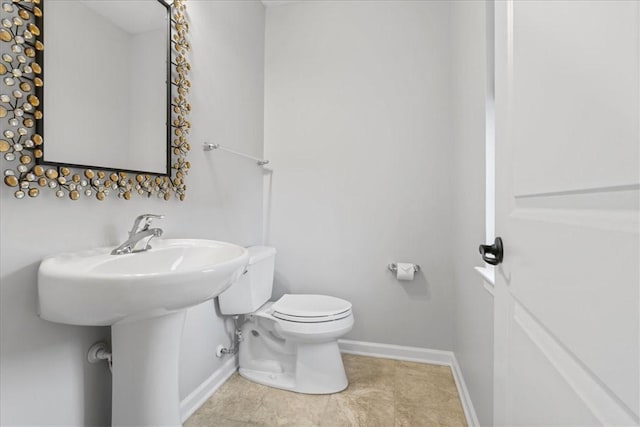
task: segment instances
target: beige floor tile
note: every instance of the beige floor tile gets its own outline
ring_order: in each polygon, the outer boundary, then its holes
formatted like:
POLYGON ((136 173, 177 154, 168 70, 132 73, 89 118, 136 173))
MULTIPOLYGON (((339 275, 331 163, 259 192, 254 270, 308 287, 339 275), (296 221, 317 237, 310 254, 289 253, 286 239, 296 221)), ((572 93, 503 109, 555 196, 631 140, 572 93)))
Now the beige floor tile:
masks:
POLYGON ((391 360, 343 354, 343 361, 349 382, 349 386, 347 390, 373 389, 386 390, 393 390, 395 381, 394 376, 396 361, 391 360))
POLYGON ((395 373, 395 382, 396 400, 403 402, 419 402, 427 404, 442 402, 458 398, 457 389, 450 367, 406 362, 398 362, 395 373))
POLYGON ((413 363, 409 362, 398 362, 396 373, 395 405, 396 409, 396 426, 465 426, 466 424, 463 411, 451 370, 448 366, 443 366, 413 363))
POLYGON ((409 377, 425 378, 431 381, 436 381, 440 383, 447 383, 455 386, 450 366, 418 363, 414 362, 398 361, 396 363, 396 375, 404 378, 409 377))
POLYGON ((396 410, 395 427, 429 427, 434 426, 457 427, 466 427, 466 422, 461 408, 454 407, 450 408, 446 406, 431 407, 423 405, 408 404, 406 405, 396 405, 396 410))
POLYGON ((329 400, 329 395, 309 395, 275 389, 270 389, 263 398, 262 403, 252 416, 251 421, 255 423, 271 426, 287 426, 296 427, 319 426, 329 400))
POLYGON ((190 417, 184 425, 184 427, 268 427, 246 422, 230 420, 204 413, 197 412, 190 417))
POLYGON ((384 427, 393 425, 395 415, 393 394, 393 390, 377 390, 370 388, 362 389, 349 389, 341 393, 335 394, 331 396, 321 423, 321 427, 340 427, 344 426, 363 427, 384 427))
POLYGON ((263 398, 270 389, 267 387, 247 380, 236 373, 196 412, 202 412, 208 416, 220 418, 235 421, 249 422, 254 413, 260 406, 263 398))
POLYGON ((428 406, 440 405, 453 399, 458 399, 457 391, 446 386, 441 386, 438 382, 427 379, 420 379, 416 381, 408 381, 398 378, 395 391, 396 400, 396 404, 400 404, 404 403, 411 404, 421 404, 428 406))
POLYGON ((342 355, 349 382, 348 389, 332 395, 307 395, 280 390, 253 383, 235 374, 185 423, 185 427, 221 426, 226 427, 274 427, 278 426, 305 427, 419 427, 442 426, 453 427, 466 426, 464 415, 450 367, 348 355, 342 355))

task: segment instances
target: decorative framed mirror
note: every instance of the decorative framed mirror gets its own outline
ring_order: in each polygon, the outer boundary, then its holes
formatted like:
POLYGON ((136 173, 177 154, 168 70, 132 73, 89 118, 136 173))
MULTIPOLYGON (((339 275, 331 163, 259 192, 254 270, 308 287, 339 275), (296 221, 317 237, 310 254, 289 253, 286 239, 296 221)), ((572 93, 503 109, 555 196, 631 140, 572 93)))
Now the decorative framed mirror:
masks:
POLYGON ((180 200, 184 200, 186 188, 185 179, 191 164, 187 161, 190 105, 187 99, 190 83, 187 77, 190 69, 186 56, 190 48, 187 38, 188 28, 184 0, 173 0, 170 4, 163 0, 0 0, 2 9, 0 24, 0 123, 2 127, 0 138, 4 183, 13 189, 16 198, 36 197, 46 189, 54 191, 57 197, 68 197, 73 201, 85 196, 103 200, 114 193, 128 201, 135 194, 160 197, 168 201, 173 194, 180 200))

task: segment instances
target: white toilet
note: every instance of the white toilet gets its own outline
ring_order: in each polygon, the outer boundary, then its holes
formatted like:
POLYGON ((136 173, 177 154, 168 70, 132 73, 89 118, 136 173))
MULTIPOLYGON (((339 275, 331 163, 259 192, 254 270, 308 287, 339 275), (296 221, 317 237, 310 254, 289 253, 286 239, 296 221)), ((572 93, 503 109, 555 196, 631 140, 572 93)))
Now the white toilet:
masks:
POLYGON ((317 394, 335 393, 346 388, 348 383, 338 346, 337 339, 352 329, 354 321, 350 303, 342 299, 321 295, 296 295, 286 294, 276 301, 268 301, 272 293, 276 249, 269 247, 248 247, 250 260, 245 274, 235 283, 218 297, 221 313, 227 315, 245 314, 246 321, 242 327, 242 339, 239 349, 239 372, 243 377, 261 384, 302 393, 317 394))

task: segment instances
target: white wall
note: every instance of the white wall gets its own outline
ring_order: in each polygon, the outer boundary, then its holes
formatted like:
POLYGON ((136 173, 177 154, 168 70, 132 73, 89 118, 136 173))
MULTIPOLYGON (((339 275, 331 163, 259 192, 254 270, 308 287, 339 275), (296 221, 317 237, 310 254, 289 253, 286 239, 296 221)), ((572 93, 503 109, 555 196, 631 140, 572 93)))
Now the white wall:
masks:
POLYGON ((275 293, 325 293, 352 301, 356 325, 347 338, 368 341, 451 350, 453 343, 453 292, 451 276, 451 186, 449 8, 446 2, 378 1, 346 1, 342 2, 303 2, 267 8, 266 26, 265 81, 265 151, 274 168, 270 202, 268 242, 278 249, 275 293), (419 263, 424 269, 413 282, 399 283, 385 267, 396 260, 419 263))
MULTIPOLYGON (((165 237, 198 237, 226 240, 245 245, 260 243, 261 232, 262 172, 254 163, 222 153, 204 153, 198 146, 204 140, 223 142, 258 156, 262 154, 263 106, 263 62, 264 8, 260 2, 187 2, 191 21, 192 63, 192 151, 189 156, 192 166, 188 181, 187 201, 183 202, 137 198, 128 202, 112 198, 101 203, 92 198, 75 201, 56 199, 52 193, 44 192, 36 199, 14 200, 12 190, 3 185, 0 191, 0 425, 108 425, 110 409, 110 378, 106 366, 89 365, 85 360, 88 347, 95 341, 109 337, 109 328, 74 327, 46 322, 36 316, 36 274, 39 260, 46 255, 104 245, 116 245, 124 238, 135 216, 145 212, 165 213, 167 217, 159 224, 165 231, 165 237)), ((222 361, 215 357, 215 345, 230 342, 223 320, 215 314, 213 301, 190 310, 185 326, 182 350, 180 391, 183 398, 220 366, 222 361)))
POLYGON ((455 225, 452 236, 455 290, 455 311, 451 314, 455 319, 454 351, 460 365, 480 423, 485 426, 493 425, 493 297, 483 288, 483 281, 473 267, 484 265, 478 253, 478 245, 485 240, 485 106, 489 81, 493 76, 487 73, 487 59, 488 45, 485 37, 487 26, 486 1, 454 1, 452 5, 451 25, 452 43, 452 115, 453 119, 452 138, 454 150, 452 174, 454 178, 453 220, 455 225))

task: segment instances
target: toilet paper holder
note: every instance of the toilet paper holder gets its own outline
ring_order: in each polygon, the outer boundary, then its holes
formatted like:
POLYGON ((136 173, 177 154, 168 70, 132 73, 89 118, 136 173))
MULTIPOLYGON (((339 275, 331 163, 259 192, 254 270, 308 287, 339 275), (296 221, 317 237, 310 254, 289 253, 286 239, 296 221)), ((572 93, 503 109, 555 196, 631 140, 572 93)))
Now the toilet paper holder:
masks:
MULTIPOLYGON (((398 269, 396 263, 392 263, 388 265, 388 270, 389 270, 394 273, 396 273, 398 269)), ((414 272, 419 272, 421 269, 420 265, 416 264, 413 264, 414 272)))

